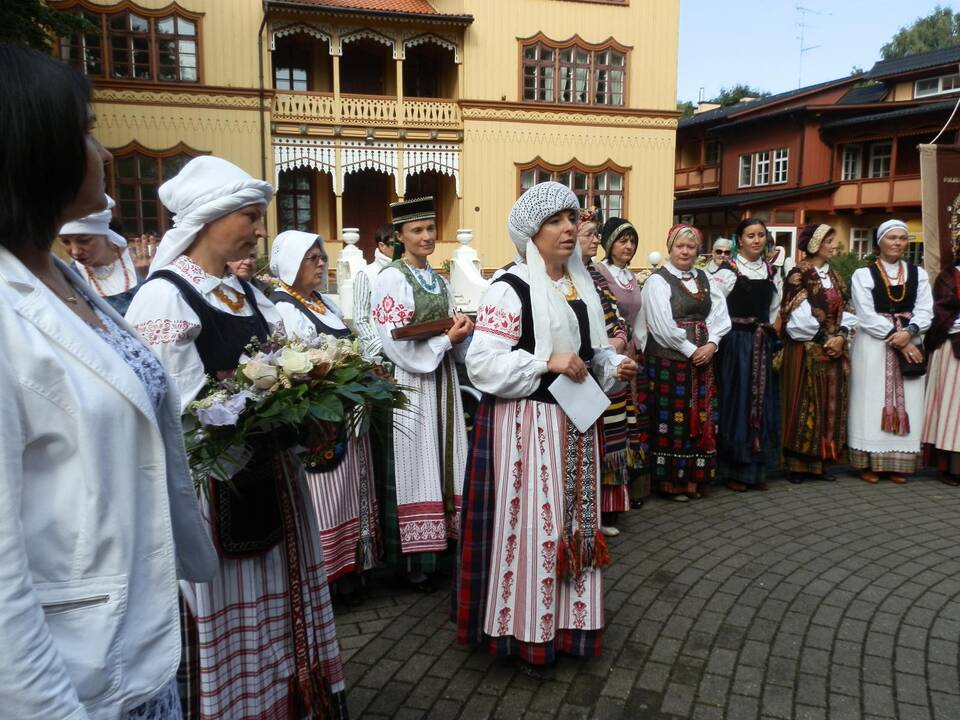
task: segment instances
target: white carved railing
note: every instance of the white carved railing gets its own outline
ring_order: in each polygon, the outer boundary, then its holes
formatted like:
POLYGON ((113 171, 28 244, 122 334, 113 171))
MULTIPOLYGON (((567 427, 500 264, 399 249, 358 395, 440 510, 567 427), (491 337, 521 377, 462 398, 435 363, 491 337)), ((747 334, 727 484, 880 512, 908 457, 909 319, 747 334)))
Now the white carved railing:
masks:
POLYGON ((333 96, 328 94, 308 93, 277 93, 274 97, 272 116, 274 120, 287 120, 313 122, 333 122, 335 117, 335 101, 333 96))
POLYGON ((462 120, 459 106, 455 101, 445 100, 404 100, 404 123, 408 125, 434 127, 458 127, 462 124, 462 120))

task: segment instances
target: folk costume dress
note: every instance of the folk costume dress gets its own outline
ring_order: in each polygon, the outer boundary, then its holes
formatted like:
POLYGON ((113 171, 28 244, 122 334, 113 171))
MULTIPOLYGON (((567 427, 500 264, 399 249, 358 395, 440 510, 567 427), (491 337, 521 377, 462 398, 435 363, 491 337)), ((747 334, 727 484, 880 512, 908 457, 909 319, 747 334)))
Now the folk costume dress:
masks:
MULTIPOLYGON (((937 277, 933 290, 934 314, 932 326, 925 339, 925 345, 929 358, 929 365, 922 439, 925 463, 936 467, 955 481, 960 480, 960 264, 954 267, 945 267, 937 277)), ((955 255, 960 258, 960 252, 955 251, 955 255)))
POLYGON ((751 262, 738 254, 735 264, 725 264, 716 277, 726 300, 732 330, 722 339, 716 358, 717 383, 719 394, 719 427, 717 444, 721 475, 751 487, 766 482, 767 471, 779 466, 781 434, 779 385, 773 371, 773 356, 781 344, 773 325, 778 316, 782 294, 782 280, 776 268, 763 258, 751 262))
POLYGON ((377 248, 375 252, 374 261, 366 266, 354 279, 353 290, 353 329, 360 342, 362 356, 369 360, 379 358, 382 353, 382 342, 372 316, 372 297, 374 284, 380 271, 392 262, 392 259, 383 253, 377 248))
POLYGON ((841 462, 846 456, 849 358, 846 343, 841 357, 831 358, 823 350, 824 342, 845 328, 849 331, 856 327, 856 317, 845 311, 847 296, 842 279, 826 264, 819 268, 807 262, 801 262, 789 272, 785 281, 781 315, 785 329, 783 359, 780 372, 782 405, 783 455, 786 468, 792 472, 822 475, 828 462, 841 462))
MULTIPOLYGON (((624 385, 608 393, 611 403, 603 418, 601 474, 601 512, 608 513, 626 512, 630 509, 631 480, 643 470, 646 452, 641 435, 642 428, 635 398, 630 385, 624 385)), ((598 269, 599 263, 591 262, 586 266, 600 298, 608 339, 619 338, 629 345, 630 335, 626 322, 618 308, 617 302, 605 276, 598 269)))
POLYGON ((875 263, 855 271, 851 279, 853 307, 857 317, 858 331, 852 343, 848 427, 849 461, 854 468, 879 472, 914 473, 919 467, 923 421, 925 377, 903 377, 900 369, 899 350, 888 347, 884 342, 890 334, 912 326, 915 336, 926 332, 932 323, 933 299, 926 271, 903 260, 891 265, 879 258, 875 263))
POLYGON ((121 315, 125 314, 141 283, 129 252, 127 240, 109 227, 115 201, 107 195, 107 209, 78 220, 68 223, 61 228, 60 235, 100 235, 105 237, 116 254, 116 258, 108 265, 96 267, 88 267, 78 262, 70 264, 92 288, 121 315))
POLYGON ((707 366, 696 367, 689 359, 697 348, 709 342, 718 345, 731 328, 724 297, 702 270, 681 271, 668 262, 647 279, 642 290, 641 328, 645 338, 644 352, 648 396, 650 405, 650 462, 653 481, 657 490, 666 495, 697 494, 699 485, 712 482, 716 475, 717 391, 714 376, 715 359, 707 366))
POLYGON ((387 564, 411 572, 433 573, 438 567, 438 554, 446 551, 459 535, 459 514, 467 452, 465 423, 455 363, 466 351, 466 342, 453 347, 445 334, 421 340, 394 340, 391 330, 450 317, 455 309, 452 296, 445 281, 430 268, 417 270, 401 259, 390 264, 377 275, 373 296, 373 318, 381 338, 384 356, 394 363, 396 383, 408 389, 409 408, 394 412, 392 443, 393 468, 388 470, 382 501, 384 510, 384 553, 387 564))
MULTIPOLYGON (((306 480, 319 525, 321 543, 327 579, 331 583, 348 574, 372 569, 379 555, 380 543, 378 515, 369 435, 343 437, 333 456, 322 467, 306 468, 306 480)), ((275 237, 271 250, 271 271, 283 282, 270 297, 282 319, 286 336, 311 341, 320 336, 339 338, 353 338, 352 334, 343 321, 338 308, 328 296, 317 293, 308 298, 294 296, 288 283, 294 282, 304 256, 318 241, 318 235, 296 231, 285 231, 275 237)))
MULTIPOLYGON (((236 522, 225 522, 221 502, 228 494, 200 494, 201 507, 222 554, 218 574, 210 583, 181 583, 184 644, 180 675, 184 717, 206 720, 292 720, 314 712, 320 716, 343 717, 346 713, 344 679, 316 519, 300 465, 286 453, 263 455, 233 479, 254 494, 231 506, 239 515, 236 522)), ((162 239, 149 276, 126 315, 174 379, 184 409, 204 386, 207 376, 236 368, 244 348, 254 336, 263 338, 283 327, 278 311, 258 290, 231 275, 211 276, 182 253, 205 224, 247 205, 268 202, 273 189, 220 158, 205 156, 190 161, 179 174, 160 188, 160 199, 175 214, 175 226, 162 239)))
POLYGON ((600 464, 598 422, 583 434, 574 426, 546 388, 557 377, 546 369, 551 352, 578 352, 606 392, 615 387, 617 367, 627 357, 615 354, 606 341, 599 299, 577 252, 567 261, 571 279, 558 289, 545 273, 543 261, 530 239, 548 217, 564 209, 578 210, 577 197, 565 186, 551 182, 538 184, 521 196, 511 213, 510 233, 519 250, 526 248, 527 263, 516 264, 492 283, 481 299, 474 336, 467 354, 467 370, 472 381, 483 394, 475 419, 465 496, 458 576, 453 595, 452 615, 460 644, 484 643, 494 656, 514 655, 531 664, 551 664, 559 652, 588 657, 599 655, 604 619, 602 568, 608 561, 605 538, 599 532, 600 464))

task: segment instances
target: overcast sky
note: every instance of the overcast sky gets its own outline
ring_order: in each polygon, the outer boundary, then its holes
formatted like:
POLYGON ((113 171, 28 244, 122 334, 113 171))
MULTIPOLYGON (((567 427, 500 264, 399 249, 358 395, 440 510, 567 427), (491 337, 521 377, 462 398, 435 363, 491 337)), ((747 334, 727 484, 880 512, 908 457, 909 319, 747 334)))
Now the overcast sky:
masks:
POLYGON ((880 58, 879 51, 898 29, 931 12, 937 4, 957 10, 960 4, 946 0, 858 0, 681 0, 678 82, 678 101, 696 101, 703 86, 706 100, 716 96, 722 87, 743 83, 774 93, 798 88, 800 23, 804 14, 796 9, 800 6, 811 10, 805 16, 804 47, 813 48, 803 54, 802 83, 806 85, 842 77, 855 65, 867 70, 880 58))

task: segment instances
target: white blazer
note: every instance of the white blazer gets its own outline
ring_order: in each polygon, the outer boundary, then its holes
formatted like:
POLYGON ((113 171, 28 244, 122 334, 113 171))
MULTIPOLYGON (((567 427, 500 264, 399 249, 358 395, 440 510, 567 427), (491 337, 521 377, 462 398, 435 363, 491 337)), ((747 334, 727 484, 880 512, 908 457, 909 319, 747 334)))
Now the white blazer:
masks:
MULTIPOLYGON (((206 581, 217 571, 217 557, 201 516, 184 449, 177 393, 173 381, 156 420, 144 385, 116 352, 72 312, 9 251, 0 246, 0 649, 0 716, 20 720, 118 720, 172 679, 180 659, 177 571, 186 579, 206 581)), ((122 327, 134 332, 99 296, 92 301, 122 327)), ((57 260, 64 272, 75 274, 57 260)))

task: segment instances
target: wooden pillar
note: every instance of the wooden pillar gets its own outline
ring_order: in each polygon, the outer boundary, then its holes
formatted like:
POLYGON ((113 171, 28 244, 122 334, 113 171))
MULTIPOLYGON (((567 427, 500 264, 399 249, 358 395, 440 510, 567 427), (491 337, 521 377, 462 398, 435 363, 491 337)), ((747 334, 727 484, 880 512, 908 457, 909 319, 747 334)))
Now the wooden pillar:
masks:
POLYGON ((406 121, 404 109, 403 80, 403 62, 402 58, 398 57, 395 62, 396 68, 396 94, 398 106, 397 107, 397 124, 402 126, 406 121))
POLYGON ((341 97, 340 84, 340 54, 333 55, 333 81, 334 103, 334 119, 335 123, 340 124, 342 117, 341 97))

